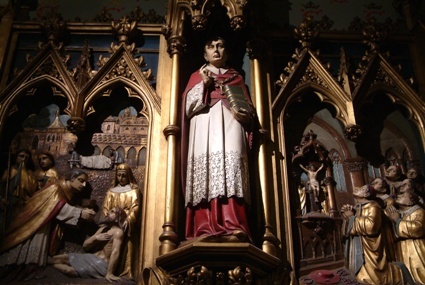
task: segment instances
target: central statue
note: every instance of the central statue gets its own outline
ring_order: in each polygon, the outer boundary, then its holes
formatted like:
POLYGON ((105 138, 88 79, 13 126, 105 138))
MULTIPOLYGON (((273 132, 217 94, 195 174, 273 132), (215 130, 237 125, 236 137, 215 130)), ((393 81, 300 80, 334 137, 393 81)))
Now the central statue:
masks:
POLYGON ((197 71, 192 74, 183 96, 183 134, 182 146, 183 174, 182 178, 185 196, 186 218, 186 227, 185 236, 188 241, 194 238, 210 237, 228 241, 251 241, 246 209, 250 199, 248 159, 252 126, 255 115, 254 109, 242 76, 235 70, 227 66, 228 55, 225 40, 220 37, 214 37, 207 41, 204 47, 204 56, 206 63, 197 71))

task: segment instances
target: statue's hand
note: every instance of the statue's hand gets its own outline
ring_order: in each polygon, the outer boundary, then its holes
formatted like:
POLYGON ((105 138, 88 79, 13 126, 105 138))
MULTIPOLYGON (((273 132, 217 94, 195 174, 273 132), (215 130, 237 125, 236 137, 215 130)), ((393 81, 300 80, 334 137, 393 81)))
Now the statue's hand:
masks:
POLYGON ((97 234, 96 236, 96 240, 101 241, 107 241, 112 239, 112 235, 107 233, 100 233, 102 234, 97 234))
POLYGON ((243 125, 245 126, 246 125, 251 124, 252 120, 251 113, 243 108, 241 108, 238 110, 231 108, 231 111, 234 118, 243 125))
POLYGON ((341 206, 341 212, 344 218, 347 219, 352 216, 354 215, 353 206, 349 204, 348 204, 341 206))
POLYGON ((400 214, 395 207, 391 205, 386 210, 385 208, 384 212, 388 217, 388 218, 394 222, 398 219, 400 218, 400 214))
POLYGON ((96 214, 97 213, 93 210, 88 208, 84 208, 82 211, 81 216, 82 219, 90 221, 93 221, 94 218, 96 214))
POLYGON ((213 81, 213 79, 211 75, 211 71, 206 68, 208 66, 205 64, 200 68, 199 73, 205 85, 208 85, 212 83, 213 81))
POLYGON ((122 228, 125 233, 127 233, 129 226, 128 220, 125 220, 123 223, 122 228))

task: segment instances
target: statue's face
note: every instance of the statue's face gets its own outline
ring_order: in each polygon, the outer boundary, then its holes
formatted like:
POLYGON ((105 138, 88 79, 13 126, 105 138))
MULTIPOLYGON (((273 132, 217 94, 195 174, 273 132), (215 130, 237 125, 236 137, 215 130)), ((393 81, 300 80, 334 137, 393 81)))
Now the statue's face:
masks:
POLYGON ((412 184, 410 180, 409 179, 405 179, 400 186, 400 193, 404 193, 408 191, 412 190, 412 184))
POLYGON ((205 60, 215 67, 220 68, 225 66, 227 58, 227 54, 224 42, 220 39, 216 41, 212 41, 211 44, 205 46, 204 55, 205 60))
POLYGON ((86 185, 86 183, 88 179, 87 175, 83 174, 81 174, 70 181, 70 187, 79 192, 81 192, 86 185))
POLYGON ((128 184, 129 182, 129 180, 128 175, 126 170, 118 170, 116 175, 118 176, 116 177, 118 182, 121 186, 124 186, 128 184))
POLYGON ((41 154, 38 158, 39 163, 40 167, 44 170, 49 169, 52 165, 53 163, 49 156, 44 154, 41 154))
POLYGON ((20 151, 22 152, 18 153, 16 160, 16 163, 19 164, 23 163, 28 164, 29 160, 30 159, 29 154, 24 151, 20 151))
POLYGON ((412 168, 413 169, 409 169, 406 175, 408 177, 406 178, 415 179, 417 177, 417 173, 416 169, 412 168))
POLYGON ((413 205, 413 201, 411 197, 410 193, 406 192, 399 194, 396 199, 396 203, 400 205, 407 206, 413 205))
POLYGON ((398 173, 397 172, 397 168, 394 166, 389 166, 386 170, 386 176, 390 178, 394 178, 397 177, 398 173))
POLYGON ((382 193, 386 191, 385 190, 383 187, 383 180, 380 178, 376 178, 372 183, 373 188, 378 192, 382 193))
POLYGON ((354 187, 353 194, 354 197, 364 198, 369 196, 368 186, 366 185, 365 185, 361 187, 354 187))
POLYGON ((113 208, 107 212, 105 216, 105 220, 110 222, 114 222, 117 221, 117 213, 115 208, 113 208))

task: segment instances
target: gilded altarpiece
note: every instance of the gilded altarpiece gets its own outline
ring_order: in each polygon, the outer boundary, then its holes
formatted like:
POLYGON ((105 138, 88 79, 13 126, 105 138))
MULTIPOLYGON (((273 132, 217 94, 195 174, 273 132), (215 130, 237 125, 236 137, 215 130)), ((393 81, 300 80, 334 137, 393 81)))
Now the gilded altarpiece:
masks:
POLYGON ((341 229, 344 225, 340 212, 342 204, 353 204, 353 188, 372 183, 376 177, 386 177, 385 169, 391 165, 406 169, 418 167, 418 162, 423 156, 423 144, 407 143, 410 131, 423 138, 423 118, 421 111, 423 104, 409 82, 402 78, 400 71, 389 63, 391 56, 380 52, 381 45, 385 40, 387 31, 379 23, 371 22, 363 27, 363 41, 367 46, 365 54, 358 63, 357 69, 353 69, 345 49, 341 47, 339 66, 332 70, 331 63, 322 61, 319 50, 313 52, 312 45, 321 33, 326 33, 328 21, 315 21, 309 17, 293 30, 302 47, 296 49, 291 60, 284 69, 277 83, 280 89, 272 104, 275 123, 277 127, 276 136, 279 140, 279 149, 286 158, 286 162, 281 159, 277 165, 282 177, 289 178, 281 183, 285 194, 284 206, 287 214, 285 229, 291 233, 288 242, 293 245, 293 251, 288 252, 288 257, 298 273, 303 284, 318 284, 322 277, 326 277, 333 284, 356 284, 354 277, 344 269, 344 246, 345 238, 341 229), (311 185, 317 183, 318 195, 314 194, 311 185), (397 116, 398 122, 393 121, 397 116))

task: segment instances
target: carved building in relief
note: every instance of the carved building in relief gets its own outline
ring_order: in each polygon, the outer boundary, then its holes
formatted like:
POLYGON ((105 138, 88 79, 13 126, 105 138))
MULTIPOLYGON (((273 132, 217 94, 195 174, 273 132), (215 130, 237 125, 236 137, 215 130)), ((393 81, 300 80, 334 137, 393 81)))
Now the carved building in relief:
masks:
MULTIPOLYGON (((299 1, 215 0, 109 1, 99 6, 90 2, 58 0, 54 9, 43 1, 7 1, 0 8, 0 76, 0 172, 10 168, 12 155, 20 148, 30 149, 34 158, 39 151, 48 150, 57 161, 62 176, 70 169, 71 162, 87 171, 89 185, 86 197, 94 208, 102 207, 106 191, 111 188, 116 165, 123 162, 129 165, 137 181, 140 193, 137 273, 130 282, 146 284, 321 284, 357 284, 356 276, 346 269, 344 255, 347 221, 361 218, 343 216, 341 209, 351 212, 357 190, 378 178, 385 178, 388 167, 396 167, 404 175, 414 168, 422 178, 425 168, 425 80, 424 1, 375 1, 365 5, 348 1, 299 1), (184 144, 185 125, 182 121, 182 94, 191 74, 204 64, 204 41, 216 34, 224 37, 232 55, 228 63, 244 76, 258 118, 249 137, 251 149, 249 157, 252 199, 249 214, 252 242, 218 242, 214 238, 186 241, 184 237, 185 219, 181 181, 181 149, 184 144), (102 168, 89 168, 78 164, 83 157, 107 157, 111 164, 102 168), (311 190, 308 169, 315 169, 316 197, 311 190)), ((83 240, 65 239, 62 249, 67 252, 82 251, 83 240)), ((46 283, 58 278, 69 284, 78 284, 82 280, 48 273, 46 283)), ((74 231, 89 236, 94 225, 83 225, 74 231)))

